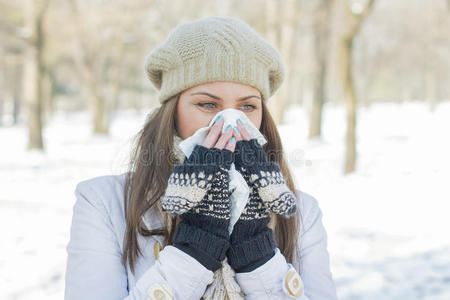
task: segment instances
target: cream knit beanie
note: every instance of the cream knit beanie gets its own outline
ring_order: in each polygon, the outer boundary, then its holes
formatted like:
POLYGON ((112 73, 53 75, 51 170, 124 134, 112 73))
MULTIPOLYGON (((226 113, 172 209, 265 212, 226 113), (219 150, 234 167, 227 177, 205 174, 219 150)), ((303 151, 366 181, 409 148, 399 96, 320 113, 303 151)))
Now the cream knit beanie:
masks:
POLYGON ((176 94, 199 84, 215 81, 230 81, 243 83, 254 87, 258 89, 266 102, 277 90, 283 82, 285 75, 284 65, 279 52, 257 33, 246 23, 234 17, 228 16, 210 16, 198 20, 183 22, 171 30, 166 40, 150 52, 145 59, 145 68, 146 74, 156 89, 160 91, 159 100, 161 104, 176 94))

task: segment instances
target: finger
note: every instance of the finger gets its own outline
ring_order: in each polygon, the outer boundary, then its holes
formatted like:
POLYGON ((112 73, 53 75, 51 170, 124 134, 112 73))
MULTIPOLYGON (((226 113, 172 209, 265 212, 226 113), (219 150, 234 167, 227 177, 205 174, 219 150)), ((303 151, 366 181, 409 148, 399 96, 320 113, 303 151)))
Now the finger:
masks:
POLYGON ((250 135, 243 125, 239 124, 239 122, 236 122, 238 130, 239 130, 240 134, 243 137, 241 138, 245 140, 249 140, 251 139, 250 135))
POLYGON ((225 149, 227 149, 233 152, 234 152, 236 144, 236 140, 234 136, 230 138, 230 139, 225 147, 225 149))
POLYGON ((212 126, 210 128, 204 140, 201 145, 205 147, 210 148, 214 146, 219 138, 224 123, 224 119, 222 119, 218 122, 217 122, 212 126))
POLYGON ((239 134, 239 129, 236 127, 234 127, 233 132, 233 137, 235 137, 236 141, 239 141, 243 139, 240 133, 239 134))
POLYGON ((232 136, 233 132, 231 126, 232 125, 229 125, 224 133, 222 133, 215 145, 214 147, 219 149, 223 149, 225 147, 229 140, 232 136))

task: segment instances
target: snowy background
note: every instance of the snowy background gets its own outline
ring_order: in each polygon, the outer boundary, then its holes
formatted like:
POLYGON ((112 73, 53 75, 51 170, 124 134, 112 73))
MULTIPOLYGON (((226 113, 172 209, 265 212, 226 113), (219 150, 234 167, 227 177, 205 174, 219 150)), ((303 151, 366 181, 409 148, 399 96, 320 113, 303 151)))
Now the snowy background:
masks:
MULTIPOLYGON (((328 247, 331 258, 331 269, 337 286, 339 299, 421 299, 450 300, 450 194, 449 190, 450 166, 450 103, 443 103, 432 113, 424 103, 409 102, 404 104, 377 104, 358 110, 357 141, 357 172, 346 176, 342 174, 344 157, 345 115, 343 108, 327 105, 324 110, 323 138, 319 140, 307 140, 308 114, 302 107, 295 107, 287 112, 285 125, 279 127, 285 149, 299 189, 313 195, 318 201, 323 213, 323 221, 328 233, 328 247)), ((3 299, 63 299, 66 252, 75 197, 73 192, 78 182, 91 177, 109 174, 120 174, 126 170, 131 140, 144 123, 145 114, 126 111, 115 116, 109 137, 91 135, 91 121, 88 113, 60 113, 51 118, 43 131, 46 148, 45 153, 26 151, 27 131, 25 126, 0 127, 0 229, 0 288, 3 299)))

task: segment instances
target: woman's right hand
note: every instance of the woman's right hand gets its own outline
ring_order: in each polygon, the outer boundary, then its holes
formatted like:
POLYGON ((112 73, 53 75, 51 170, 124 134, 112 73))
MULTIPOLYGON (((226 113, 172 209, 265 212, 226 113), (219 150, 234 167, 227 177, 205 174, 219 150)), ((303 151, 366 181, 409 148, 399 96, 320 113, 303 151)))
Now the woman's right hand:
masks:
POLYGON ((193 257, 211 271, 219 269, 229 247, 229 233, 228 229, 230 220, 229 179, 228 171, 232 161, 232 154, 235 146, 232 127, 227 132, 221 133, 224 121, 220 120, 210 128, 210 129, 202 144, 195 146, 191 154, 184 164, 176 165, 169 181, 168 187, 162 201, 163 211, 174 212, 180 215, 181 220, 178 224, 173 237, 173 245, 193 257))
POLYGON ((230 127, 225 132, 221 133, 223 127, 224 121, 223 117, 211 127, 210 127, 209 131, 201 145, 208 148, 212 148, 212 147, 220 149, 226 149, 234 152, 236 141, 240 137, 231 126, 232 125, 227 126, 230 127))

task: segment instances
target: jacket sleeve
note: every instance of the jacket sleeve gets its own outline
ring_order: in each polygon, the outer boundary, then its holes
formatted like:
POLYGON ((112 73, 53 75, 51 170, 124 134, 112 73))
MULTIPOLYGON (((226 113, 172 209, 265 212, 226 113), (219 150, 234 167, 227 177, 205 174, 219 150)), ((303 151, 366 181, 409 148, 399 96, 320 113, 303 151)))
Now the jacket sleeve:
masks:
POLYGON ((330 267, 330 260, 327 248, 327 233, 323 224, 322 219, 323 214, 315 198, 305 193, 300 193, 306 203, 310 205, 304 205, 305 212, 303 221, 304 223, 304 228, 301 232, 299 241, 300 249, 300 275, 304 284, 306 296, 311 300, 322 299, 333 300, 337 299, 336 289, 330 267))
POLYGON ((243 273, 236 273, 236 279, 244 293, 246 294, 246 299, 288 299, 311 300, 336 300, 337 298, 335 287, 330 270, 329 259, 329 255, 327 249, 327 235, 324 227, 322 223, 322 213, 316 200, 308 194, 303 194, 307 199, 309 204, 302 206, 303 212, 303 223, 304 227, 300 231, 299 241, 300 255, 300 270, 299 274, 304 286, 304 291, 300 297, 296 298, 289 294, 286 287, 285 278, 287 274, 294 266, 287 262, 278 248, 276 250, 275 256, 263 265, 251 272, 243 273))
POLYGON ((236 273, 236 280, 244 293, 247 300, 258 299, 290 299, 309 300, 309 298, 303 295, 299 298, 290 295, 286 288, 284 288, 284 280, 287 273, 293 266, 285 261, 285 257, 281 254, 280 250, 276 247, 275 255, 268 261, 265 264, 250 272, 236 273))
POLYGON ((75 190, 76 200, 73 211, 70 240, 66 248, 68 254, 65 277, 65 300, 92 300, 96 299, 114 300, 130 300, 147 299, 147 290, 156 283, 164 284, 170 288, 177 299, 181 299, 180 295, 184 295, 183 299, 200 299, 207 286, 213 279, 213 273, 187 254, 171 246, 166 246, 160 253, 159 259, 140 277, 133 289, 128 290, 128 282, 126 269, 121 262, 122 253, 111 220, 103 203, 91 186, 85 183, 79 183, 75 190))
MULTIPOLYGON (((207 269, 191 256, 175 247, 168 245, 160 253, 159 258, 152 267, 149 268, 137 282, 135 287, 125 299, 126 300, 146 299, 147 291, 151 286, 157 283, 161 283, 165 284, 171 289, 175 299, 200 299, 204 293, 208 284, 212 283, 213 279, 213 272, 207 269)), ((160 299, 158 296, 151 299, 160 299)))

